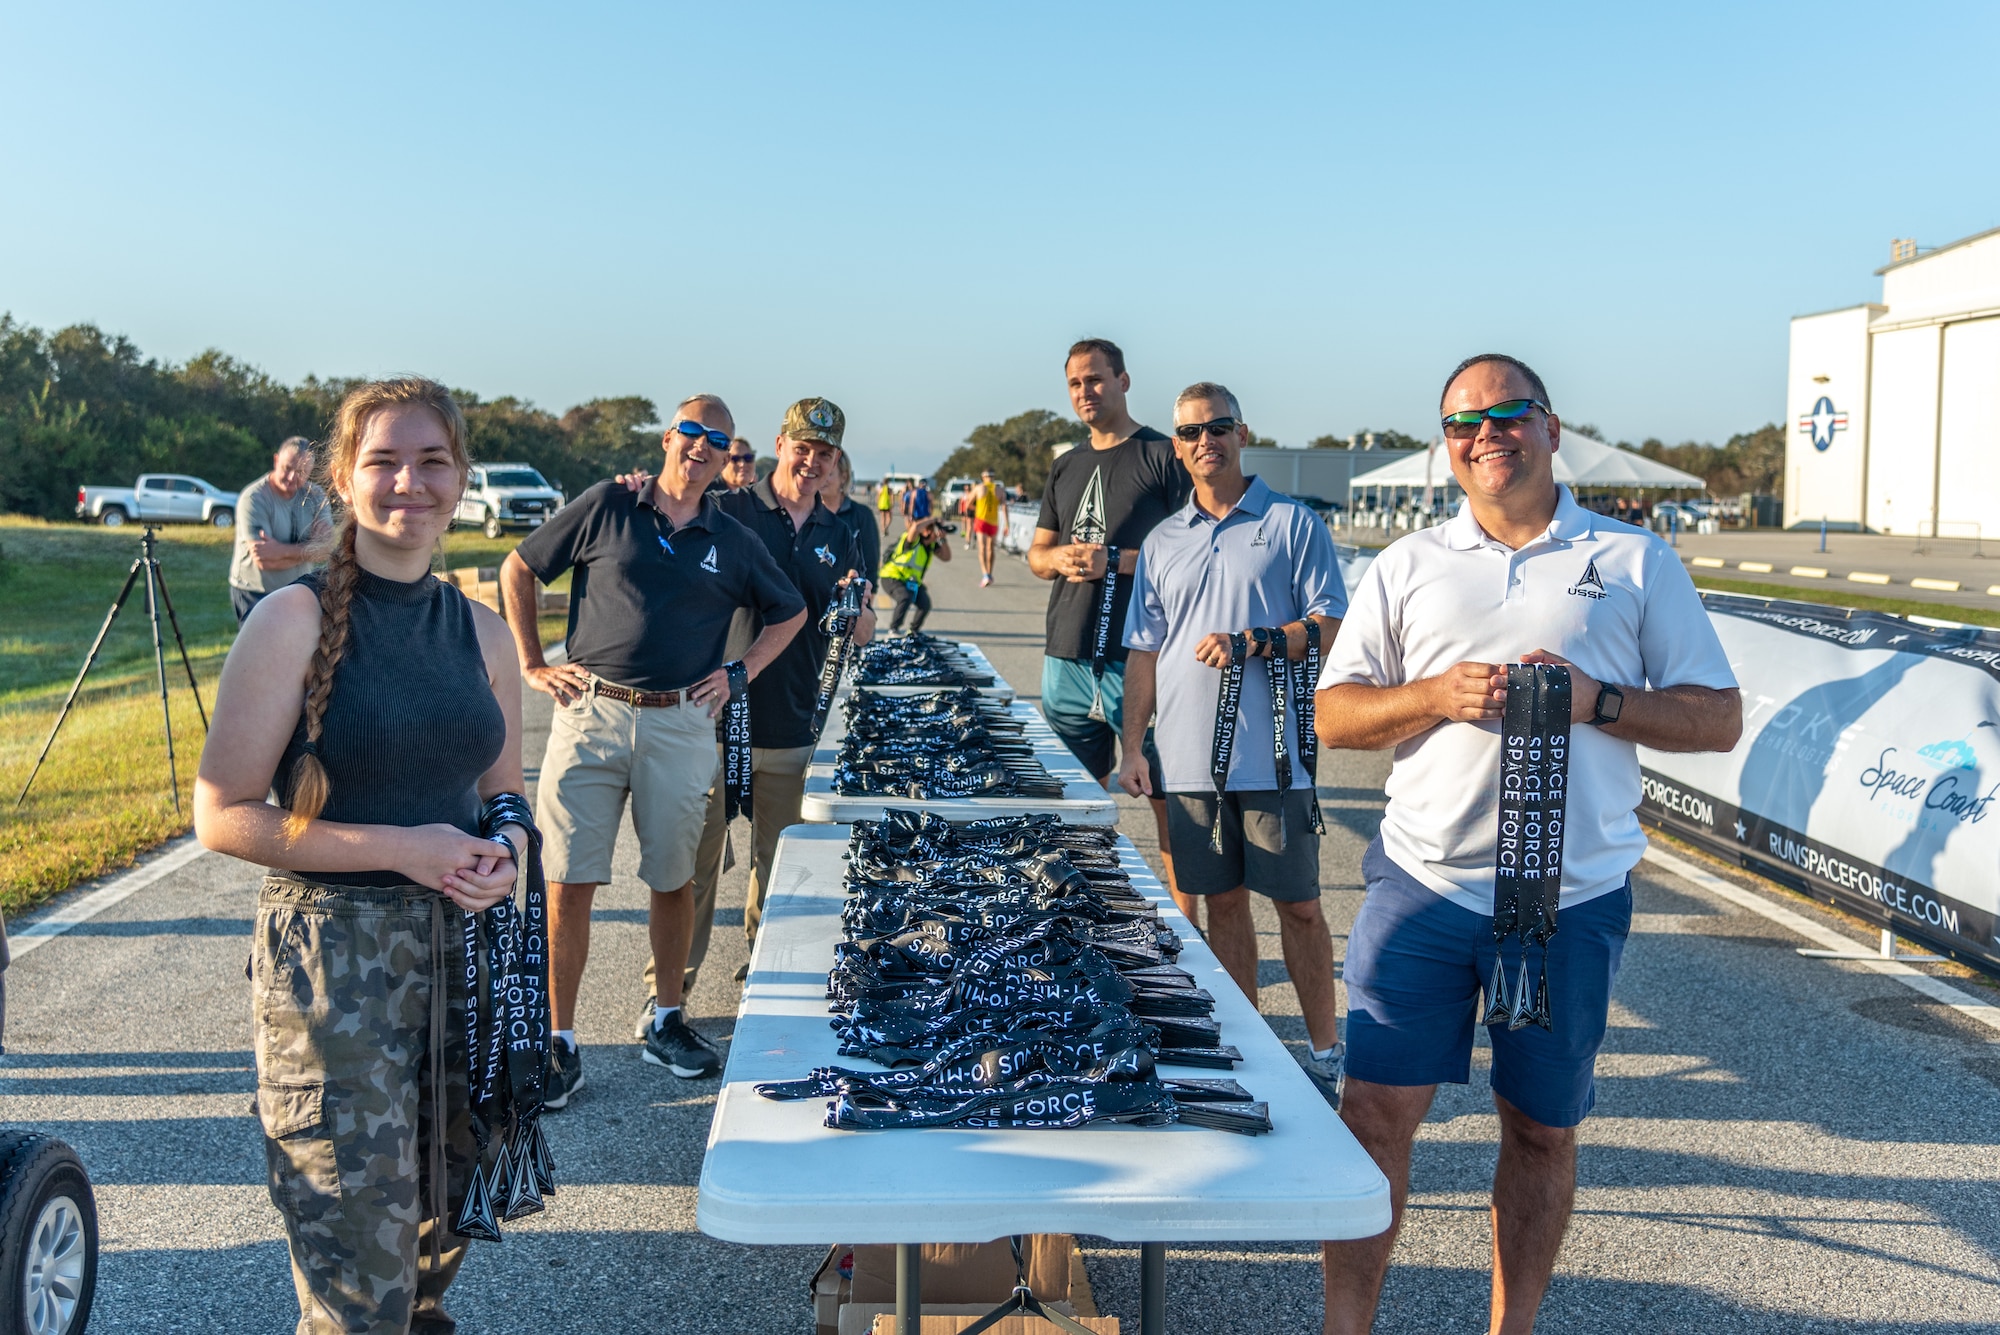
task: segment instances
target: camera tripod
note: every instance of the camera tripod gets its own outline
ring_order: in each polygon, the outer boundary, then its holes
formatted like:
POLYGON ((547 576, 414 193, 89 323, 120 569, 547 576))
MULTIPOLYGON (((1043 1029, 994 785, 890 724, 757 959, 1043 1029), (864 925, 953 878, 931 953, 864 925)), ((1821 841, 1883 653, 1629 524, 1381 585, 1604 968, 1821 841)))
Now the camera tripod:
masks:
POLYGON ((176 813, 181 810, 159 609, 163 605, 205 730, 209 726, 191 664, 165 582, 163 571, 155 550, 155 526, 148 524, 142 533, 142 554, 135 559, 120 592, 112 604, 26 782, 16 800, 16 809, 22 804, 84 684, 119 613, 143 571, 146 581, 146 605, 150 622, 169 765, 170 787, 176 813))

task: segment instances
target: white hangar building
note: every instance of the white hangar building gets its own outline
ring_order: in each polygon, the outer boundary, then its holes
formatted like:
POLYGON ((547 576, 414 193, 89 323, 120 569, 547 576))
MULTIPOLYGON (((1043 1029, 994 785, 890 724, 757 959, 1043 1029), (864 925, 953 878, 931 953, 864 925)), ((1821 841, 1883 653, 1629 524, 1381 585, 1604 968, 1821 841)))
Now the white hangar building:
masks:
POLYGON ((1913 242, 1896 242, 1891 263, 1881 271, 1882 301, 1792 319, 1787 397, 1788 442, 1784 491, 1786 526, 1816 526, 1823 518, 1833 527, 1915 536, 2000 538, 2000 229, 1996 229, 1920 253, 1913 242))

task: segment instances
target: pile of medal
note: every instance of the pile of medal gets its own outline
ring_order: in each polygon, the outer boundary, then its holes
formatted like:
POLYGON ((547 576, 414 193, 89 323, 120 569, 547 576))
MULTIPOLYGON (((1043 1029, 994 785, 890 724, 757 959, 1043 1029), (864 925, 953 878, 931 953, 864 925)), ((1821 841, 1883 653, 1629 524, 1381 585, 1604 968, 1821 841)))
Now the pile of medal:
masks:
POLYGON ((885 795, 914 800, 1008 797, 1062 799, 1065 785, 1042 766, 1022 723, 1007 706, 987 700, 971 687, 909 695, 888 695, 857 688, 844 702, 847 728, 832 774, 833 792, 843 796, 885 795))
POLYGON ((1076 1127, 1097 1121, 1156 1126, 1179 1122, 1254 1135, 1271 1130, 1268 1109, 1233 1079, 1162 1077, 1158 1064, 1230 1070, 1242 1054, 1221 1042, 1211 995, 1175 963, 1181 942, 1119 867, 1113 830, 1071 826, 1047 814, 953 823, 933 814, 891 811, 880 821, 856 822, 848 859, 844 931, 827 984, 842 1056, 868 1059, 890 1070, 819 1068, 802 1080, 756 1086, 772 1099, 828 1098, 827 1126, 849 1129, 933 1127, 1076 1127))
POLYGON ((858 685, 894 686, 993 687, 995 676, 983 670, 956 643, 914 631, 906 635, 880 637, 858 651, 854 678, 858 685))

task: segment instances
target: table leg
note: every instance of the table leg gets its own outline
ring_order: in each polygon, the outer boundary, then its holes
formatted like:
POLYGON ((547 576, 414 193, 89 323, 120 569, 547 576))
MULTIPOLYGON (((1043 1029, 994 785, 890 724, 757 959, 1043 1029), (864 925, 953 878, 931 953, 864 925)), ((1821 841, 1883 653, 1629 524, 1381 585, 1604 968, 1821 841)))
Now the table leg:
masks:
POLYGON ((1165 1295, 1166 1251, 1164 1243, 1146 1243, 1141 1245, 1141 1335, 1166 1335, 1166 1299, 1165 1295))
POLYGON ((898 1244, 896 1250, 896 1295, 898 1335, 920 1335, 921 1319, 921 1252, 919 1244, 898 1244))

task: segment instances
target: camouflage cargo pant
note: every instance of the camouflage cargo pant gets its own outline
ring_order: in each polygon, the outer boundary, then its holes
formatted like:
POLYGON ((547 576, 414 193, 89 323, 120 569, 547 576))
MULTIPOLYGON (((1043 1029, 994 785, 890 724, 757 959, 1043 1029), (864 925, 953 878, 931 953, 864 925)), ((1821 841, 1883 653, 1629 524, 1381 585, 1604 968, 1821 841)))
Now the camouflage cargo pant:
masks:
POLYGON ((465 1240, 444 1229, 439 1263, 432 1257, 433 1068, 445 1071, 443 1155, 449 1207, 475 1163, 476 1149, 469 1118, 463 986, 463 911, 424 888, 371 889, 314 885, 268 876, 260 892, 252 956, 253 1005, 260 1119, 265 1133, 272 1199, 284 1216, 300 1310, 297 1335, 368 1331, 447 1335, 456 1328, 441 1301, 465 1254, 465 1240), (434 1027, 433 1000, 444 1001, 441 1034, 434 1027), (441 1037, 443 1061, 434 1068, 433 1044, 441 1037))

